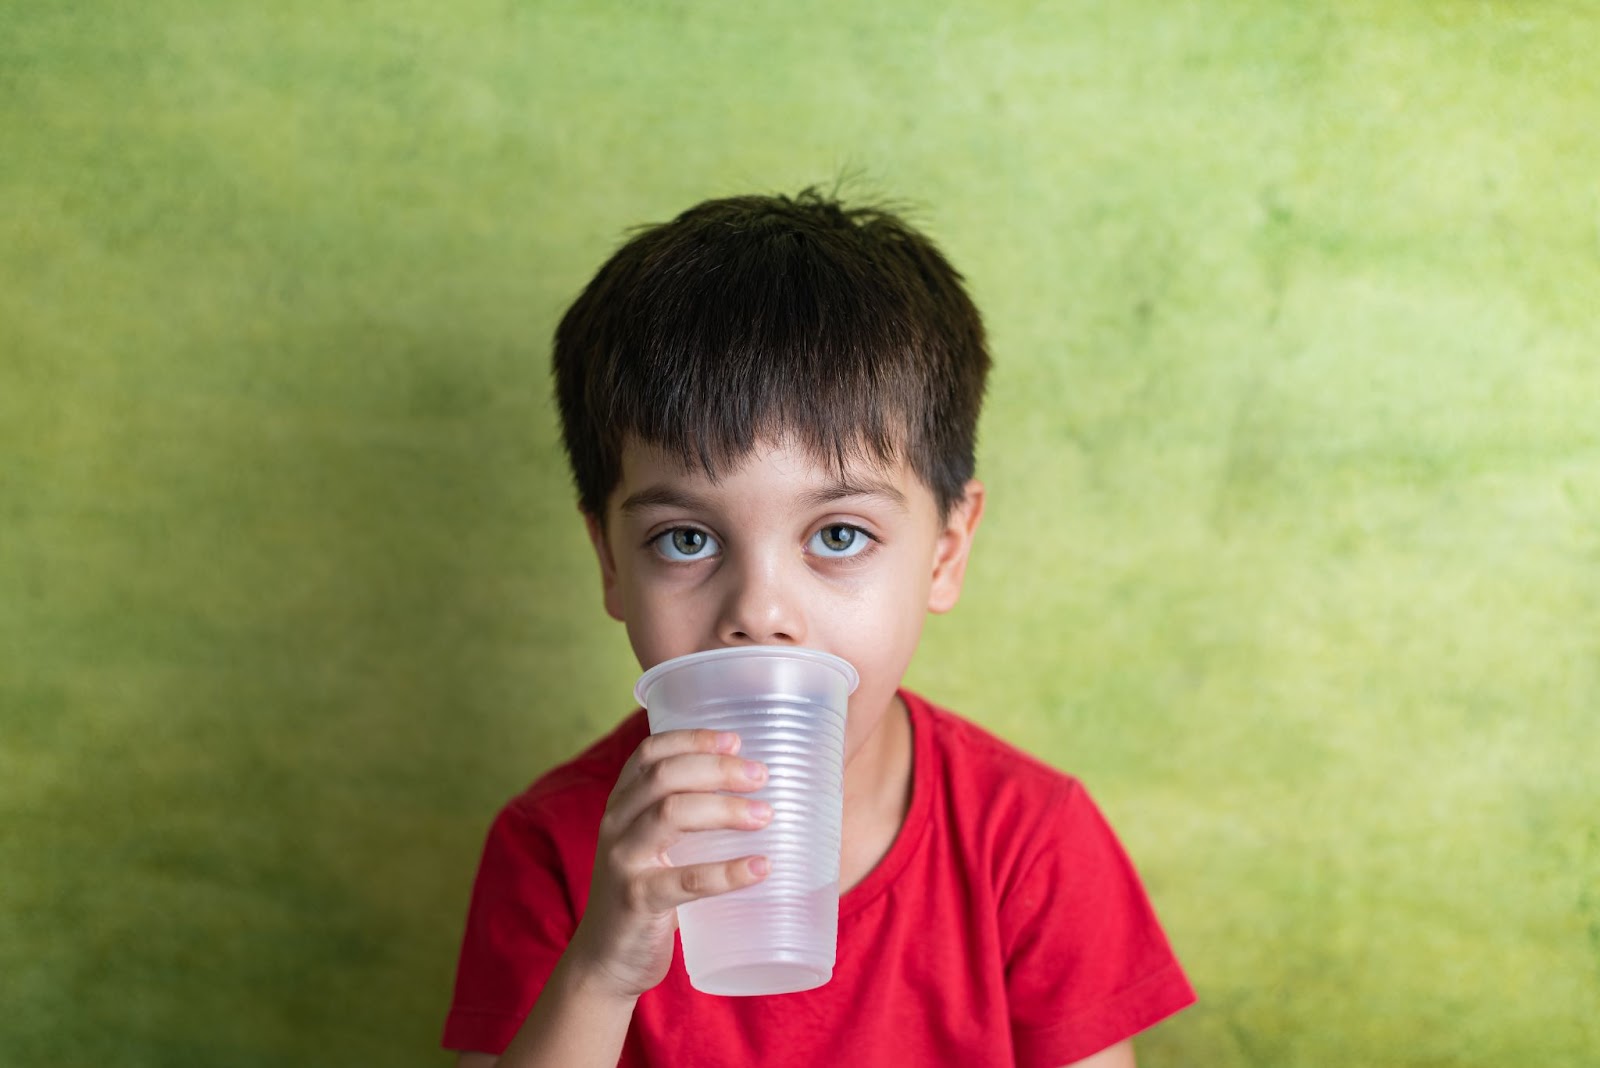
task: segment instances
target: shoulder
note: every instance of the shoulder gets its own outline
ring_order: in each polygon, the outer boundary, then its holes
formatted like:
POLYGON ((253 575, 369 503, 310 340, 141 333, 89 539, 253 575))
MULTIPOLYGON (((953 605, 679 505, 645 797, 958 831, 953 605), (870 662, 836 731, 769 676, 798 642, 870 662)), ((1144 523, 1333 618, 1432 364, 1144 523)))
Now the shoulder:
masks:
POLYGON ((1075 778, 1001 738, 971 720, 912 693, 902 691, 916 729, 927 733, 927 757, 932 760, 934 772, 952 788, 981 790, 986 797, 998 793, 1048 801, 1082 788, 1075 778))
POLYGON ((934 824, 942 824, 941 846, 951 866, 963 872, 962 887, 976 885, 984 897, 971 912, 984 914, 989 944, 1000 963, 1019 1063, 1073 1063, 1121 1041, 1194 1000, 1193 992, 1178 966, 1139 877, 1117 837, 1081 782, 960 716, 908 694, 915 727, 921 730, 927 749, 919 749, 934 824))
POLYGON ((1079 879, 1126 878, 1130 870, 1119 841, 1079 778, 1054 767, 969 720, 914 695, 906 695, 915 725, 925 733, 926 750, 919 750, 918 774, 926 774, 930 811, 967 862, 987 868, 1002 901, 1044 876, 1045 885, 1070 870, 1075 878, 1056 885, 1076 884, 1079 879))
POLYGON ((550 769, 508 802, 501 811, 499 822, 512 824, 549 823, 567 827, 575 817, 591 814, 597 822, 625 762, 650 731, 644 710, 635 710, 621 721, 614 729, 574 757, 550 769))
POLYGON ((551 769, 503 805, 489 825, 480 860, 475 900, 508 898, 513 904, 536 894, 533 888, 547 886, 552 879, 570 879, 575 899, 581 903, 593 860, 599 824, 620 769, 648 730, 642 713, 635 713, 577 756, 551 769))

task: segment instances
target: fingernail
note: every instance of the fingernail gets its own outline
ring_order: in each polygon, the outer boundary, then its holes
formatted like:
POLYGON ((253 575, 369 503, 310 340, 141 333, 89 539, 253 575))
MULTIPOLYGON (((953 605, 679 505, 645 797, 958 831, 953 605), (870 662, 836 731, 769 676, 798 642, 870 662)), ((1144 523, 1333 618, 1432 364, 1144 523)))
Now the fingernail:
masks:
POLYGON ((746 761, 744 765, 744 774, 747 779, 758 782, 763 780, 766 775, 766 769, 764 765, 758 762, 752 761, 746 761))
POLYGON ((764 857, 756 857, 749 861, 748 867, 752 874, 758 876, 766 876, 770 871, 770 861, 764 857))
POLYGON ((715 751, 723 753, 731 753, 737 748, 738 738, 736 734, 729 732, 721 732, 715 738, 715 751))
POLYGON ((757 800, 748 804, 747 812, 750 819, 756 822, 764 822, 770 819, 774 812, 768 803, 757 800))

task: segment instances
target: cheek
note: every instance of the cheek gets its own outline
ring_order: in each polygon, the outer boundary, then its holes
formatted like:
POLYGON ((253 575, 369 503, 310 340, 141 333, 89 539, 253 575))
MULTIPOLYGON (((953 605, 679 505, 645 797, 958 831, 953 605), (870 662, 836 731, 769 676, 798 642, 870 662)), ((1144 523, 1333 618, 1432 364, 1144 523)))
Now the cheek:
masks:
POLYGON ((624 587, 625 622, 630 644, 643 670, 671 658, 702 650, 708 646, 708 635, 712 632, 715 613, 704 592, 690 585, 659 581, 642 581, 636 573, 624 587))
POLYGON ((899 567, 893 581, 876 586, 871 594, 858 602, 856 617, 846 629, 837 652, 851 660, 862 674, 861 696, 865 702, 886 702, 898 686, 918 644, 925 619, 929 579, 913 565, 899 567))

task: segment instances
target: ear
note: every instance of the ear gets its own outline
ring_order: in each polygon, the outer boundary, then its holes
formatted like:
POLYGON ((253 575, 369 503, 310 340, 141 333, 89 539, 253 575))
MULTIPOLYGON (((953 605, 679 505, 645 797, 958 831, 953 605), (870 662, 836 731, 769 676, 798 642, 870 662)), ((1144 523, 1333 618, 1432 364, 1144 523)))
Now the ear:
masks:
POLYGON ((965 484, 963 498, 952 505, 936 544, 928 607, 931 612, 944 613, 954 607, 959 598, 974 536, 982 516, 986 492, 981 482, 970 480, 965 484))
POLYGON ((617 621, 624 621, 621 593, 617 575, 616 563, 608 542, 605 531, 599 519, 586 511, 582 511, 590 539, 599 563, 603 588, 603 602, 607 614, 617 621))

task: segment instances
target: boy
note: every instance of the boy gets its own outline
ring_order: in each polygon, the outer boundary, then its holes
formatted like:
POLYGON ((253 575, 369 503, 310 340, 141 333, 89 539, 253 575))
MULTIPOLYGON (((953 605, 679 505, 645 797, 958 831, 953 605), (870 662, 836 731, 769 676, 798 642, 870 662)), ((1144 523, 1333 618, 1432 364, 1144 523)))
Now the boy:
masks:
POLYGON ((445 1042, 465 1065, 1029 1065, 1132 1066, 1131 1036, 1194 1000, 1129 863, 1080 784, 900 687, 927 613, 955 606, 985 495, 973 476, 975 427, 989 363, 981 321, 957 274, 928 240, 885 211, 847 209, 810 191, 797 196, 710 201, 638 235, 606 262, 555 333, 554 370, 564 435, 609 614, 623 623, 642 668, 691 652, 745 643, 811 646, 849 659, 862 677, 848 707, 838 960, 831 982, 810 992, 727 999, 691 990, 674 937, 677 904, 759 883, 771 867, 762 856, 677 868, 663 854, 685 832, 764 826, 771 810, 741 795, 761 786, 766 769, 738 758, 738 738, 704 731, 650 735, 642 712, 506 805, 491 830, 475 885, 445 1042))

